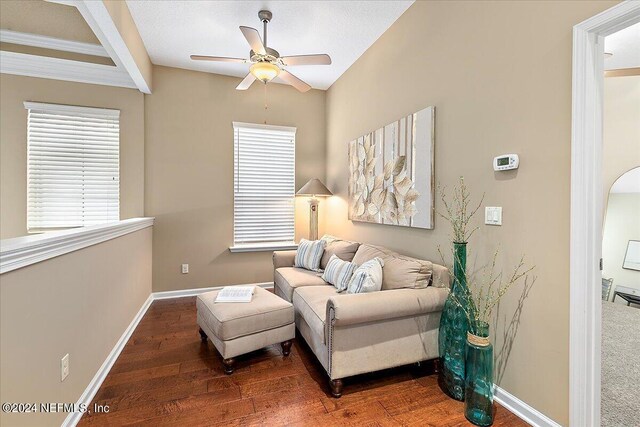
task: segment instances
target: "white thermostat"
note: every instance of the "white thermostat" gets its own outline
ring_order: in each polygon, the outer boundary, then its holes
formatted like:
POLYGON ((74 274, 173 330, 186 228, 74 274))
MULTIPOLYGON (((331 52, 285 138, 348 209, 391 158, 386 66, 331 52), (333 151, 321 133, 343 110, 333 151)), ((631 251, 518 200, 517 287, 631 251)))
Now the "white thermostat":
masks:
POLYGON ((493 165, 494 171, 501 171, 508 170, 517 169, 519 165, 519 158, 517 154, 506 154, 499 156, 495 157, 493 161, 493 165))

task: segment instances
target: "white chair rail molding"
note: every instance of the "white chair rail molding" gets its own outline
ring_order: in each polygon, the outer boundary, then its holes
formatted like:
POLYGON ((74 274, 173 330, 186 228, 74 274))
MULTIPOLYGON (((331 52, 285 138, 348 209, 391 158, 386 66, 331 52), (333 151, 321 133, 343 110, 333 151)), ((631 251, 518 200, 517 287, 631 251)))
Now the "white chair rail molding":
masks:
POLYGON ((92 226, 5 239, 0 241, 0 274, 1 274, 58 256, 113 239, 154 225, 154 217, 147 218, 134 218, 92 226))

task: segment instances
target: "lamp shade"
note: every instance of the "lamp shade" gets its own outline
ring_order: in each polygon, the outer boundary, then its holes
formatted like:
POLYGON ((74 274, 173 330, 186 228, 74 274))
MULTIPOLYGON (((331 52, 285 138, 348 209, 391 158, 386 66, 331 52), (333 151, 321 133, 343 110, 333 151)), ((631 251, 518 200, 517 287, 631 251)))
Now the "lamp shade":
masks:
POLYGON ((295 195, 308 196, 330 196, 334 194, 329 190, 327 188, 319 179, 314 178, 308 181, 295 195))

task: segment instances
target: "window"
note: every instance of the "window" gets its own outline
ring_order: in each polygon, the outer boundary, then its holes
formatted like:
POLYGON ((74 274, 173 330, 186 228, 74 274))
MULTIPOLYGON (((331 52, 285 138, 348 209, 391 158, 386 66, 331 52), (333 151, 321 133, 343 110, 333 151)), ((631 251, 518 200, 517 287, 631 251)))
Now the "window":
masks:
POLYGON ((26 102, 24 107, 28 109, 28 178, 27 227, 29 231, 88 226, 106 222, 119 220, 119 111, 95 108, 26 102))
POLYGON ((251 124, 234 122, 234 247, 250 246, 254 248, 293 245, 294 239, 295 150, 295 128, 251 124))

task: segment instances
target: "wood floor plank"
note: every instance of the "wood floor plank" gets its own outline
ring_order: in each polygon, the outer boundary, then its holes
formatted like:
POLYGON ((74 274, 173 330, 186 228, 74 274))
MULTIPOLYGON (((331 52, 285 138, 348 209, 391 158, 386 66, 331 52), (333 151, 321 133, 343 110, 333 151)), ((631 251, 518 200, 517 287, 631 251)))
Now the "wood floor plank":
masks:
POLYGON ((310 400, 319 400, 327 395, 314 384, 305 384, 298 387, 289 389, 284 393, 279 391, 258 395, 253 397, 256 412, 265 412, 289 406, 294 406, 310 400))
POLYGON ((209 426, 215 423, 223 423, 227 424, 234 419, 240 418, 254 412, 253 405, 251 398, 218 404, 211 404, 205 408, 201 407, 192 408, 167 415, 162 415, 139 422, 127 424, 133 426, 146 426, 150 425, 159 426, 209 426))
POLYGON ((109 419, 111 415, 120 411, 143 406, 158 405, 169 401, 182 399, 207 393, 207 381, 196 381, 189 383, 180 384, 173 387, 156 390, 151 393, 147 391, 131 391, 122 393, 114 397, 105 396, 104 393, 99 392, 94 400, 94 403, 110 407, 109 412, 105 418, 109 419))
MULTIPOLYGON (((126 345, 92 402, 109 406, 109 413, 85 414, 80 422, 80 426, 120 426, 124 425, 179 426, 305 426, 362 426, 371 427, 404 426, 470 426, 463 413, 464 404, 448 398, 439 388, 436 377, 409 367, 402 367, 345 379, 345 388, 342 398, 336 399, 329 395, 326 373, 304 340, 296 339, 289 356, 284 357, 278 344, 237 358, 237 368, 233 375, 225 375, 221 357, 210 342, 201 343, 196 322, 195 297, 154 301, 126 345)), ((497 404, 494 427, 526 426, 524 422, 497 404)))
POLYGON ((118 373, 108 376, 103 383, 104 386, 112 386, 120 384, 124 384, 138 381, 176 375, 180 373, 180 363, 174 363, 160 366, 118 373))
POLYGON ((386 425, 400 425, 397 421, 393 420, 378 401, 372 401, 350 406, 347 408, 331 412, 331 414, 336 421, 338 423, 342 425, 357 425, 361 426, 366 425, 370 425, 375 422, 382 422, 386 425))
POLYGON ((216 424, 216 426, 233 427, 257 427, 288 426, 297 423, 304 423, 308 418, 326 414, 323 406, 319 400, 306 401, 294 406, 276 408, 272 410, 253 414, 245 417, 235 419, 232 423, 226 422, 216 424))

